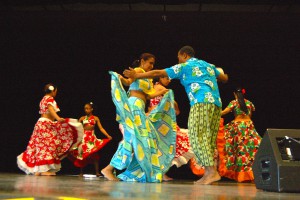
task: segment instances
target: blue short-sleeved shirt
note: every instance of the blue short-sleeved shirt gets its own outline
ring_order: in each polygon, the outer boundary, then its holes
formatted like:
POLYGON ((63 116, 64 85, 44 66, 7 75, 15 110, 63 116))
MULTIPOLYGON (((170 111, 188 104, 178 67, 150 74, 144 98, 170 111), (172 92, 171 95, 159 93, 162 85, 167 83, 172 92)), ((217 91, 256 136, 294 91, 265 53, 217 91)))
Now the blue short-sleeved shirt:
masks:
POLYGON ((190 58, 187 62, 175 65, 171 67, 164 69, 168 75, 170 79, 179 79, 181 83, 184 87, 190 101, 191 106, 197 103, 211 103, 217 105, 218 107, 222 107, 222 104, 220 96, 216 77, 218 77, 220 73, 213 64, 207 63, 206 61, 200 60, 196 58, 190 58))

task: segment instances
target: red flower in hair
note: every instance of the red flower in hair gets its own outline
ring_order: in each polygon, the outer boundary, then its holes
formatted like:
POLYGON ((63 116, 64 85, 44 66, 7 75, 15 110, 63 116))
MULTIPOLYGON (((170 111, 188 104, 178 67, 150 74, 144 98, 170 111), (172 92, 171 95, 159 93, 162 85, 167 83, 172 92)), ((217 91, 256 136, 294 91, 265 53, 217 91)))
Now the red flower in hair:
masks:
POLYGON ((243 95, 247 92, 246 91, 245 89, 242 89, 242 93, 243 95))

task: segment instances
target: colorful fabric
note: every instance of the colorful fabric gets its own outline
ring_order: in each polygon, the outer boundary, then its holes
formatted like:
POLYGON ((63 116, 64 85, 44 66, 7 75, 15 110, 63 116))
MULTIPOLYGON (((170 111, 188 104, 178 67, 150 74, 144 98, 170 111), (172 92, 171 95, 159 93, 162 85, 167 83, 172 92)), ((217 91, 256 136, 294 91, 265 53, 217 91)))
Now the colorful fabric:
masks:
POLYGON ((214 104, 202 103, 197 103, 192 106, 190 110, 188 122, 189 136, 191 145, 197 162, 204 166, 214 166, 214 154, 216 146, 216 138, 218 133, 221 113, 221 108, 214 104))
POLYGON ((153 107, 159 104, 159 103, 162 99, 163 95, 159 96, 158 96, 154 98, 150 99, 150 107, 153 107))
POLYGON ((235 116, 240 115, 247 115, 256 110, 255 109, 255 108, 253 103, 246 99, 244 99, 245 101, 246 106, 248 111, 248 113, 244 113, 244 111, 242 111, 238 102, 238 100, 235 100, 231 101, 227 107, 228 108, 232 111, 233 111, 235 116))
POLYGON ((94 161, 99 159, 99 157, 96 152, 97 152, 105 146, 110 140, 108 139, 98 139, 95 134, 93 130, 84 130, 84 134, 81 143, 79 143, 77 147, 73 148, 70 152, 70 156, 69 157, 70 159, 76 167, 84 167, 88 164, 94 161))
POLYGON ((111 88, 112 98, 117 110, 117 121, 124 127, 124 135, 123 139, 120 143, 117 150, 112 159, 110 164, 120 170, 127 169, 117 177, 124 181, 153 182, 162 182, 162 174, 168 170, 175 155, 176 129, 176 120, 174 106, 174 98, 172 90, 165 94, 161 102, 155 109, 151 111, 148 118, 145 113, 145 104, 143 100, 133 97, 128 98, 118 77, 118 74, 114 72, 110 72, 111 76, 111 88))
MULTIPOLYGON (((214 152, 214 162, 216 167, 218 168, 219 164, 219 154, 220 148, 221 150, 223 146, 222 145, 220 146, 221 143, 224 142, 224 120, 222 117, 220 120, 218 133, 217 138, 217 147, 214 152)), ((190 160, 190 167, 193 173, 194 174, 198 176, 203 176, 205 172, 205 170, 204 166, 198 163, 197 162, 195 157, 190 160)))
POLYGON ((56 102, 53 97, 49 96, 44 96, 42 100, 41 100, 39 105, 40 107, 39 114, 45 114, 49 113, 48 106, 49 104, 53 106, 55 112, 56 112, 60 111, 59 107, 58 107, 56 102))
POLYGON ((217 82, 216 77, 218 77, 220 73, 215 66, 204 61, 195 58, 191 58, 184 63, 178 64, 171 67, 165 69, 170 79, 180 79, 181 84, 183 85, 190 101, 190 105, 192 106, 197 103, 209 103, 217 105, 218 107, 222 107, 222 104, 220 96, 217 82))
MULTIPOLYGON (((176 153, 174 158, 172 162, 172 165, 176 165, 178 167, 183 166, 181 165, 187 164, 189 160, 193 157, 194 157, 194 154, 192 150, 189 142, 188 131, 187 129, 181 129, 177 124, 176 133, 176 153)), ((159 104, 163 97, 163 95, 161 95, 154 98, 150 99, 150 106, 153 107, 157 106, 159 104)), ((161 84, 157 82, 156 84, 161 84)))
POLYGON ((220 175, 228 178, 233 179, 239 182, 249 181, 253 181, 254 179, 252 168, 253 162, 261 141, 261 137, 256 131, 254 125, 252 121, 232 121, 225 125, 223 140, 218 140, 219 152, 220 158, 219 173, 220 175))
POLYGON ((194 157, 194 154, 190 145, 188 133, 188 129, 184 129, 180 128, 177 124, 176 141, 176 153, 174 158, 172 162, 172 165, 176 165, 178 167, 183 166, 181 165, 187 164, 190 159, 194 157))
MULTIPOLYGON (((155 92, 154 87, 153 89, 153 84, 152 79, 136 79, 129 87, 129 91, 131 90, 135 90, 144 92, 146 94, 151 94, 155 92)), ((136 70, 138 69, 143 71, 144 72, 145 72, 142 68, 139 67, 134 69, 136 70)))
POLYGON ((60 170, 61 166, 61 160, 66 156, 68 151, 75 146, 81 141, 83 132, 83 128, 81 124, 75 119, 66 119, 65 123, 56 122, 50 120, 46 118, 40 118, 35 125, 34 130, 31 137, 26 150, 21 154, 17 157, 17 161, 18 167, 22 170, 27 174, 33 174, 37 172, 56 172, 60 170))
POLYGON ((96 123, 95 118, 92 114, 91 116, 86 116, 84 120, 82 122, 84 126, 94 126, 96 123))

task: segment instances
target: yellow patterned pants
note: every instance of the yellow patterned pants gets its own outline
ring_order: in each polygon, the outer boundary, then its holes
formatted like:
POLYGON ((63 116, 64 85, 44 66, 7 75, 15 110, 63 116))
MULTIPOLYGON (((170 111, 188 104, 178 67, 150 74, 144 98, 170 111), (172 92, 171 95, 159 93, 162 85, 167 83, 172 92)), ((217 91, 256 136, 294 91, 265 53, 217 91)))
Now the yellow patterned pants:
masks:
POLYGON ((192 106, 189 114, 188 125, 190 142, 198 163, 200 163, 204 166, 214 166, 214 151, 216 147, 216 139, 218 132, 220 120, 221 112, 221 108, 214 104, 206 103, 197 103, 192 106))

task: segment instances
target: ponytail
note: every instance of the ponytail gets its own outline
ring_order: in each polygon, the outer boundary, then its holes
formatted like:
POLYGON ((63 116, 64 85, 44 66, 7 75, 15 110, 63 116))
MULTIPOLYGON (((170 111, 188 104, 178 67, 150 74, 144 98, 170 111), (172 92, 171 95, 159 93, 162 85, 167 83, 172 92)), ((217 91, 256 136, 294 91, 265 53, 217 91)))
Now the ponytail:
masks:
POLYGON ((244 100, 245 89, 237 88, 235 92, 236 96, 237 96, 238 102, 240 106, 240 108, 244 113, 249 114, 248 111, 247 106, 246 108, 245 98, 244 100))

